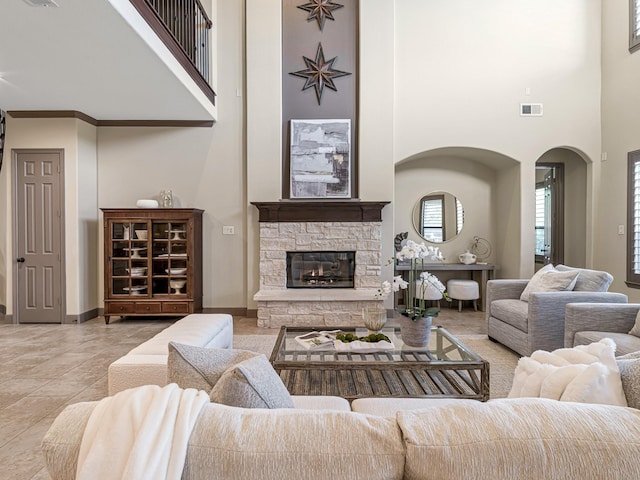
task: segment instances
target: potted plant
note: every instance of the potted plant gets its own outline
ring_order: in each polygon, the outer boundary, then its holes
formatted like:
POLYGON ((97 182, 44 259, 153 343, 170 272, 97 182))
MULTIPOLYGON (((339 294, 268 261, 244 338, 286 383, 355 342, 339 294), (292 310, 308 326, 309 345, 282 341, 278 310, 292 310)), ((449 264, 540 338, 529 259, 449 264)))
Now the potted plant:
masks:
POLYGON ((395 261, 409 264, 408 281, 400 275, 394 277, 393 282, 383 281, 377 295, 381 298, 385 298, 392 292, 396 292, 402 289, 406 291, 404 306, 395 308, 397 312, 401 314, 400 325, 403 342, 410 346, 424 347, 428 344, 432 322, 432 318, 438 315, 440 308, 435 306, 427 306, 426 294, 428 290, 438 293, 447 301, 451 301, 446 291, 445 285, 433 274, 425 270, 429 263, 442 262, 444 258, 438 248, 409 240, 396 255, 395 261))

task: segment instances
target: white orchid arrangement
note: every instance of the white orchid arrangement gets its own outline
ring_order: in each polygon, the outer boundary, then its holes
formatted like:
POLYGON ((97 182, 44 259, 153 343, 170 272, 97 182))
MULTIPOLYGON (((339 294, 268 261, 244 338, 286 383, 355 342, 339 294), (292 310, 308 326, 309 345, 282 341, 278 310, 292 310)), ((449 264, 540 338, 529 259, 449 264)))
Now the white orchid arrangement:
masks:
MULTIPOLYGON (((415 321, 420 318, 428 316, 437 316, 440 311, 440 307, 427 307, 424 298, 427 289, 434 288, 441 293, 446 302, 451 300, 446 291, 445 285, 434 275, 424 270, 424 264, 443 261, 444 258, 438 247, 427 246, 423 243, 419 244, 409 239, 395 257, 399 262, 410 260, 409 281, 404 280, 401 275, 395 276, 392 282, 383 281, 375 296, 379 298, 385 298, 390 294, 403 290, 407 290, 406 301, 407 305, 403 308, 395 309, 401 314, 415 321)), ((395 259, 391 259, 389 263, 393 263, 395 259)))
POLYGON ((418 260, 436 262, 440 262, 444 260, 444 256, 438 247, 428 246, 424 244, 424 242, 419 243, 419 244, 411 240, 407 240, 407 241, 400 251, 396 254, 396 258, 400 261, 413 260, 418 260))

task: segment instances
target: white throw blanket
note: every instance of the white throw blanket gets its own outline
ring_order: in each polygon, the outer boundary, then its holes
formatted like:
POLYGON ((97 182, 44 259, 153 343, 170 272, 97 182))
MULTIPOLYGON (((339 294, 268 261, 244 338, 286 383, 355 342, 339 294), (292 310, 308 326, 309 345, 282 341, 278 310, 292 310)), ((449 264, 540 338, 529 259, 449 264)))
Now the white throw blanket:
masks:
POLYGON ((180 389, 175 383, 163 387, 148 385, 123 391, 101 400, 92 413, 84 432, 79 454, 76 480, 105 480, 109 479, 136 480, 179 480, 182 475, 189 437, 203 406, 211 401, 207 392, 191 389, 180 389))

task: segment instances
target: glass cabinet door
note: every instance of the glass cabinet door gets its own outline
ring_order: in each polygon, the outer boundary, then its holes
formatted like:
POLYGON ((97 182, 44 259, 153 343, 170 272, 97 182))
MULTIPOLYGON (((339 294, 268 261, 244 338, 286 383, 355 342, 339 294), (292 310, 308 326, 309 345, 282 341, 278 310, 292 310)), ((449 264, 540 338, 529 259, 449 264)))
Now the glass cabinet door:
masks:
POLYGON ((118 296, 149 295, 148 287, 149 283, 148 253, 148 222, 111 221, 110 226, 110 242, 111 248, 110 257, 111 279, 111 291, 113 295, 118 296))
POLYGON ((152 242, 151 246, 153 259, 153 295, 187 296, 189 287, 188 280, 188 259, 187 242, 188 226, 186 221, 177 221, 173 222, 152 222, 152 242))

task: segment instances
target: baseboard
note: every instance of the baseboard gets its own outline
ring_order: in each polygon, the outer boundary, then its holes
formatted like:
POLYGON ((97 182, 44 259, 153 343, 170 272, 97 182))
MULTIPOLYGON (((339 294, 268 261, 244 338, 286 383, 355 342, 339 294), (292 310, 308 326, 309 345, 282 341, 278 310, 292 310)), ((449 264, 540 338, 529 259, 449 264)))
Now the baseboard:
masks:
MULTIPOLYGON (((257 318, 257 310, 249 310, 243 307, 230 307, 228 308, 210 307, 203 308, 201 313, 225 313, 230 314, 233 316, 250 317, 257 318)), ((86 319, 94 318, 97 316, 104 316, 104 308, 97 308, 95 316, 86 319)))
POLYGON ((256 309, 247 309, 246 312, 246 317, 251 318, 257 318, 258 314, 258 310, 256 309))
POLYGON ((67 315, 63 323, 67 324, 78 323, 82 323, 97 317, 100 315, 98 307, 78 315, 67 315))
POLYGON ((10 324, 14 322, 13 321, 12 315, 6 315, 6 306, 1 304, 0 305, 0 323, 10 324))
POLYGON ((233 316, 240 316, 244 317, 248 316, 247 313, 248 310, 246 308, 238 307, 221 308, 213 307, 206 307, 202 309, 202 313, 224 313, 229 314, 233 316))

